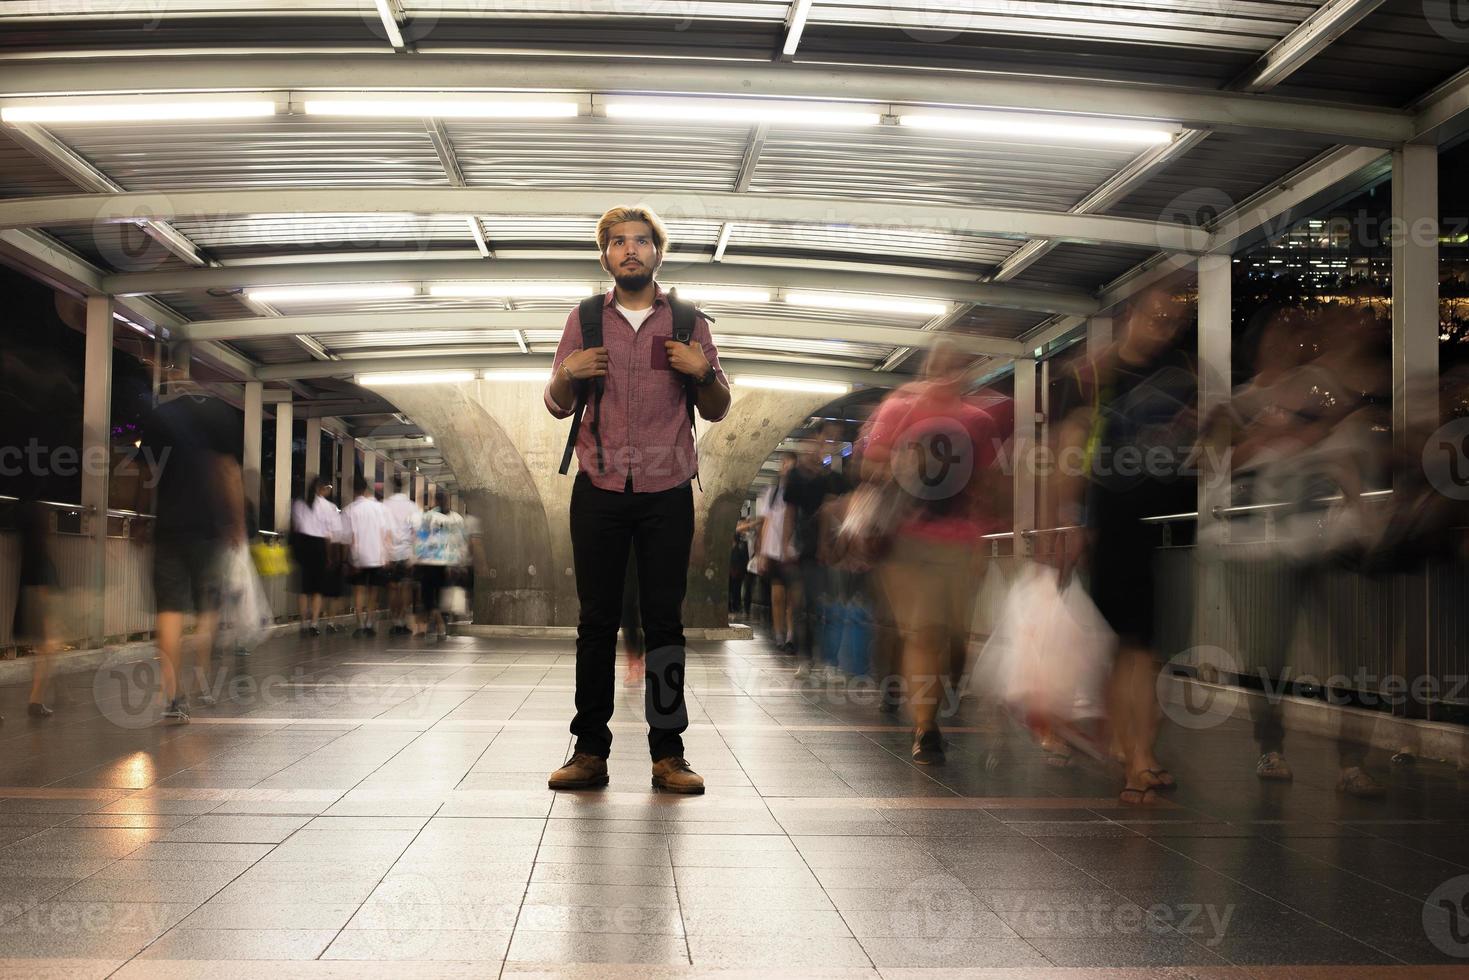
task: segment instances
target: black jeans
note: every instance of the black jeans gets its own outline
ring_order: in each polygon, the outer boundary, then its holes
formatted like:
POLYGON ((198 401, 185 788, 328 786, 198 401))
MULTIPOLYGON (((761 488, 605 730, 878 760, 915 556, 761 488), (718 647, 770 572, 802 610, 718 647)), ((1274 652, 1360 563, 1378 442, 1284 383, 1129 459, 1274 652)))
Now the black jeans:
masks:
POLYGON ((694 524, 692 487, 687 485, 658 493, 619 493, 596 488, 583 473, 575 479, 570 510, 570 525, 580 611, 577 642, 575 714, 571 727, 578 751, 606 758, 613 739, 608 725, 613 713, 616 682, 616 636, 622 616, 623 591, 630 549, 636 556, 642 625, 646 646, 645 705, 650 753, 654 761, 684 754, 681 736, 689 724, 684 699, 685 645, 680 609, 685 595, 694 524))

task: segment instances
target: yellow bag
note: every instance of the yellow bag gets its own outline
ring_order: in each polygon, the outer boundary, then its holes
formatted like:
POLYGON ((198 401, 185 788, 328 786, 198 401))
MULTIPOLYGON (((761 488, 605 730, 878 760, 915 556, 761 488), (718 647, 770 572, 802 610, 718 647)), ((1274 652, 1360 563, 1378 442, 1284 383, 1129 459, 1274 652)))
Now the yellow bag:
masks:
POLYGON ((288 550, 280 540, 258 542, 250 546, 251 557, 258 573, 263 578, 276 577, 288 574, 290 565, 288 550))

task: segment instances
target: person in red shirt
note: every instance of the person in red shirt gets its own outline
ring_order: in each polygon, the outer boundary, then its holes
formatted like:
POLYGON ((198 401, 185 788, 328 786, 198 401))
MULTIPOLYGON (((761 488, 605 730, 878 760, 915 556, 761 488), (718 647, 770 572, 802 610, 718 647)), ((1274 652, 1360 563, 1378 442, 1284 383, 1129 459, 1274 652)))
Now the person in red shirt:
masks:
POLYGON ((697 473, 697 457, 685 398, 693 384, 699 416, 718 422, 727 412, 732 398, 705 318, 697 315, 689 344, 674 341, 670 299, 654 279, 669 246, 661 219, 644 208, 616 207, 603 215, 596 228, 602 266, 616 281, 603 300, 602 346, 584 350, 578 309, 569 314, 544 395, 546 407, 557 419, 573 415, 580 387, 599 377, 604 385, 594 424, 580 427, 576 448, 579 465, 569 512, 579 603, 573 757, 547 781, 552 790, 606 786, 615 686, 615 655, 629 551, 635 554, 646 655, 646 707, 654 787, 674 792, 703 793, 704 782, 683 757, 682 733, 688 726, 683 694, 685 654, 681 616, 694 529, 692 480, 697 473))
POLYGON ((901 637, 900 663, 915 723, 913 760, 920 765, 941 764, 946 756, 936 714, 954 652, 967 644, 973 599, 984 568, 980 536, 1001 527, 996 502, 999 491, 994 463, 1002 438, 990 415, 963 394, 964 375, 971 359, 951 343, 940 343, 931 351, 923 380, 905 385, 888 396, 876 414, 862 464, 866 480, 896 480, 911 497, 911 510, 898 528, 889 553, 876 568, 901 637))

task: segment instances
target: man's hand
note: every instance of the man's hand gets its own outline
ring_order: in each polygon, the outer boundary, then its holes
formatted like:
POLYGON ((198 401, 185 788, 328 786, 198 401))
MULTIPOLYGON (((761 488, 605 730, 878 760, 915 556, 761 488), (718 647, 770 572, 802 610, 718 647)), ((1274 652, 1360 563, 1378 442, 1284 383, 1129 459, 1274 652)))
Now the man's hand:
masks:
POLYGON ((685 344, 672 340, 666 340, 665 345, 671 367, 680 372, 695 378, 702 378, 708 373, 710 365, 703 352, 701 344, 695 340, 685 344))
POLYGON ((583 350, 574 351, 563 360, 560 370, 569 374, 576 380, 584 380, 589 378, 605 376, 608 372, 608 349, 604 346, 583 350))

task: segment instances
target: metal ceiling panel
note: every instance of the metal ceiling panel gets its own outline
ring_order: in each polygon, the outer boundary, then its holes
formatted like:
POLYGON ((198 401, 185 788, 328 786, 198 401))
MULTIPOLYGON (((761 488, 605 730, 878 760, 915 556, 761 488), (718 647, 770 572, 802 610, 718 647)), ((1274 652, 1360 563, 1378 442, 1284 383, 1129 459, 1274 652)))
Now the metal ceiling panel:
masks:
MULTIPOLYGON (((1117 247, 1103 248, 1066 244, 1060 244, 1011 282, 1018 285, 1042 286, 1064 284, 1068 287, 1094 291, 1111 282, 1119 276, 1155 253, 1150 250, 1117 247)), ((984 315, 1001 312, 985 310, 984 315)))
POLYGON ((810 23, 892 27, 918 32, 1040 36, 1263 52, 1311 14, 1324 0, 1190 0, 1034 0, 967 0, 963 3, 946 3, 941 0, 814 0, 809 17, 810 23))
POLYGON ((150 272, 194 268, 132 224, 125 224, 96 223, 91 225, 44 229, 47 233, 88 261, 106 270, 122 272, 150 272))
POLYGON ((451 215, 371 214, 263 214, 174 221, 175 227, 217 258, 251 255, 290 254, 320 250, 351 254, 385 250, 398 252, 425 251, 444 248, 475 248, 466 218, 451 215))
POLYGON ((0 127, 0 197, 17 197, 39 195, 73 194, 78 191, 77 185, 59 174, 50 166, 13 140, 0 127))
POLYGON ((1079 147, 1075 143, 1008 140, 937 138, 912 129, 892 126, 850 131, 772 129, 766 141, 750 185, 752 193, 822 195, 839 186, 843 196, 877 200, 1029 208, 1065 211, 1128 163, 1138 153, 1134 147, 1079 147))
POLYGON ((135 191, 195 188, 446 185, 448 180, 421 121, 328 120, 318 117, 279 116, 268 118, 180 124, 74 125, 55 128, 54 133, 124 188, 135 191))
POLYGON ((589 16, 612 18, 670 18, 678 20, 757 20, 783 22, 789 10, 789 0, 647 0, 621 0, 617 2, 591 3, 580 9, 564 0, 495 0, 493 4, 478 0, 402 0, 402 5, 410 20, 429 18, 484 18, 543 17, 584 19, 589 16))
POLYGON ((585 188, 622 187, 675 189, 688 192, 732 190, 748 143, 749 126, 657 126, 591 118, 552 121, 447 122, 446 126, 465 178, 471 186, 585 188))
POLYGON ((762 255, 854 257, 878 262, 895 261, 902 265, 971 270, 977 274, 996 265, 1020 246, 1019 242, 917 229, 853 228, 848 226, 772 223, 740 223, 735 225, 726 253, 732 261, 744 256, 762 255))
MULTIPOLYGON (((596 216, 570 216, 560 217, 536 216, 492 215, 479 217, 492 247, 510 257, 520 251, 533 251, 547 248, 583 250, 589 259, 596 259, 596 216)), ((718 221, 676 218, 664 221, 670 240, 669 259, 684 253, 712 254, 722 225, 718 221)), ((513 205, 514 197, 507 197, 507 204, 513 205)))
POLYGON ((230 345, 250 359, 263 364, 281 364, 314 360, 311 353, 293 337, 268 337, 259 339, 230 341, 230 345))
POLYGON ((1277 95, 1389 106, 1404 106, 1469 66, 1469 11, 1460 0, 1389 0, 1273 91, 1277 95))
POLYGON ((1031 330, 1049 318, 1047 314, 1028 311, 980 308, 972 310, 964 316, 951 328, 954 332, 989 337, 1016 338, 1031 330))
POLYGON ((1212 220, 1329 149, 1325 144, 1266 144, 1249 137, 1214 133, 1112 208, 1107 213, 1146 220, 1197 223, 1212 220))

